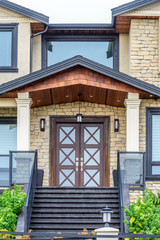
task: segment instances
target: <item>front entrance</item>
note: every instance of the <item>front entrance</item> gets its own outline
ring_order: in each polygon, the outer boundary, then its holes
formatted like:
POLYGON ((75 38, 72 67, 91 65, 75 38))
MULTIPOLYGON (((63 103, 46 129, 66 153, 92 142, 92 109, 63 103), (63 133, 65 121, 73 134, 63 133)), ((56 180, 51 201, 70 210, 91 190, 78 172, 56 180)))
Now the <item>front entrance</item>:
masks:
POLYGON ((54 172, 53 177, 54 186, 63 187, 100 187, 105 186, 105 164, 104 133, 104 123, 97 122, 84 122, 80 124, 75 122, 58 122, 54 125, 55 137, 55 141, 50 142, 55 145, 53 157, 51 155, 51 160, 54 167, 50 170, 54 172))

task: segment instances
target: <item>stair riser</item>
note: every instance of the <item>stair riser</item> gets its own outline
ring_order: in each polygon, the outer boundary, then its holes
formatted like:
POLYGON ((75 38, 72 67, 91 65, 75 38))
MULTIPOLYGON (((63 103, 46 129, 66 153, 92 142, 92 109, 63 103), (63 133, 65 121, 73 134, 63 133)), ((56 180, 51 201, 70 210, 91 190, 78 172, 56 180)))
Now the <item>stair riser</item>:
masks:
POLYGON ((36 192, 33 207, 31 222, 30 228, 35 231, 77 231, 81 232, 85 227, 89 232, 97 228, 103 227, 104 225, 102 218, 101 210, 108 205, 109 208, 113 209, 114 213, 112 216, 112 221, 110 225, 112 227, 119 228, 120 224, 119 211, 119 196, 117 188, 63 188, 49 187, 45 188, 41 187, 36 190, 36 192))

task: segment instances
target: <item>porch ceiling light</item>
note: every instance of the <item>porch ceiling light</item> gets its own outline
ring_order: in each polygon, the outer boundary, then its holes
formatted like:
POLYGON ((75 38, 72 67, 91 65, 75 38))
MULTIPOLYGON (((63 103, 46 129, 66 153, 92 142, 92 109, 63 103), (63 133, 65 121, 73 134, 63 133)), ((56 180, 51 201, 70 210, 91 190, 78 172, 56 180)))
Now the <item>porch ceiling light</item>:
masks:
POLYGON ((107 204, 106 207, 102 209, 101 213, 103 214, 103 221, 105 224, 106 222, 105 227, 109 227, 109 223, 111 222, 111 215, 113 212, 113 210, 107 207, 109 206, 107 204))
POLYGON ((45 119, 40 119, 40 131, 45 131, 45 119))
POLYGON ((119 132, 119 119, 115 119, 114 122, 114 132, 119 132))
POLYGON ((77 122, 81 123, 82 121, 83 116, 80 112, 80 98, 82 94, 80 93, 78 94, 79 100, 79 112, 76 116, 77 122))

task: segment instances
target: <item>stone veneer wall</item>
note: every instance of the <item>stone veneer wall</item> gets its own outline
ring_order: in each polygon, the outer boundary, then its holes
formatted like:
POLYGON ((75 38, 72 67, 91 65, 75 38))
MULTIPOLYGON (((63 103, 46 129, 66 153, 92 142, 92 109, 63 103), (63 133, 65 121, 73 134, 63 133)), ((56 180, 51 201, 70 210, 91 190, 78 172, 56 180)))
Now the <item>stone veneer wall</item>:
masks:
POLYGON ((137 78, 142 80, 151 84, 154 84, 160 87, 159 74, 159 24, 159 20, 154 20, 149 19, 144 20, 140 19, 132 19, 131 21, 130 34, 130 75, 137 78))
MULTIPOLYGON (((143 19, 132 19, 131 24, 129 38, 130 36, 130 75, 148 83, 156 85, 160 88, 159 71, 159 20, 149 19, 141 20, 143 19)), ((146 107, 160 107, 160 100, 154 101, 156 100, 142 100, 140 108, 140 151, 146 151, 146 107)), ((150 181, 152 182, 146 182, 146 187, 155 192, 160 191, 160 182, 156 182, 150 181)), ((130 200, 132 204, 137 198, 137 197, 142 195, 142 191, 130 191, 130 200)))
MULTIPOLYGON (((160 107, 160 100, 142 100, 140 107, 140 141, 140 151, 146 151, 146 107, 160 107)), ((160 180, 159 182, 155 181, 150 181, 146 182, 146 187, 155 193, 160 192, 160 180)), ((130 191, 130 199, 131 203, 135 202, 138 197, 141 196, 142 196, 142 191, 137 191, 138 190, 134 191, 130 191)))
MULTIPOLYGON (((150 182, 146 182, 146 188, 147 188, 152 191, 156 194, 159 192, 160 192, 160 180, 159 182, 157 181, 152 182, 154 181, 152 181, 148 181, 150 182)), ((132 191, 134 190, 130 190, 129 195, 130 193, 130 203, 135 203, 138 197, 141 197, 143 192, 138 190, 132 191)))
MULTIPOLYGON (((31 150, 38 149, 38 166, 40 169, 44 169, 45 174, 44 175, 44 185, 49 185, 49 116, 53 115, 60 116, 75 116, 79 110, 78 107, 80 103, 76 102, 74 103, 69 103, 57 105, 53 105, 49 106, 31 109, 31 150), (40 132, 40 119, 45 117, 46 121, 46 128, 45 132, 40 132)), ((126 147, 126 112, 125 108, 120 108, 112 107, 104 105, 88 103, 84 102, 85 103, 81 103, 81 113, 85 116, 110 116, 110 132, 111 136, 110 145, 110 172, 111 186, 113 186, 113 180, 112 175, 113 169, 117 169, 117 150, 125 151, 126 147), (117 133, 114 132, 114 118, 119 118, 120 122, 120 131, 117 133)))
POLYGON ((17 117, 17 109, 15 108, 0 108, 0 117, 17 117))

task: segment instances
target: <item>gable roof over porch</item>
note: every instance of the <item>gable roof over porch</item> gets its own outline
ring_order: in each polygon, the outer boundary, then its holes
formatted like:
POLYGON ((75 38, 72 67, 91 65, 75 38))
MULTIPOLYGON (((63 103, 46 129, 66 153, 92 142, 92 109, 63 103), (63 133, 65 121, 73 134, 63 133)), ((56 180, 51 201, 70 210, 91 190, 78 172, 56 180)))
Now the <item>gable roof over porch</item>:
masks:
POLYGON ((114 70, 98 63, 90 60, 81 56, 74 57, 41 70, 1 85, 0 88, 0 93, 2 98, 8 97, 11 98, 16 98, 18 92, 29 92, 33 102, 32 107, 36 107, 41 106, 76 101, 80 100, 84 101, 97 103, 110 105, 120 107, 124 107, 124 101, 128 96, 129 92, 140 94, 140 98, 144 99, 160 97, 160 88, 130 76, 114 70), (82 96, 79 98, 79 93, 82 96))

